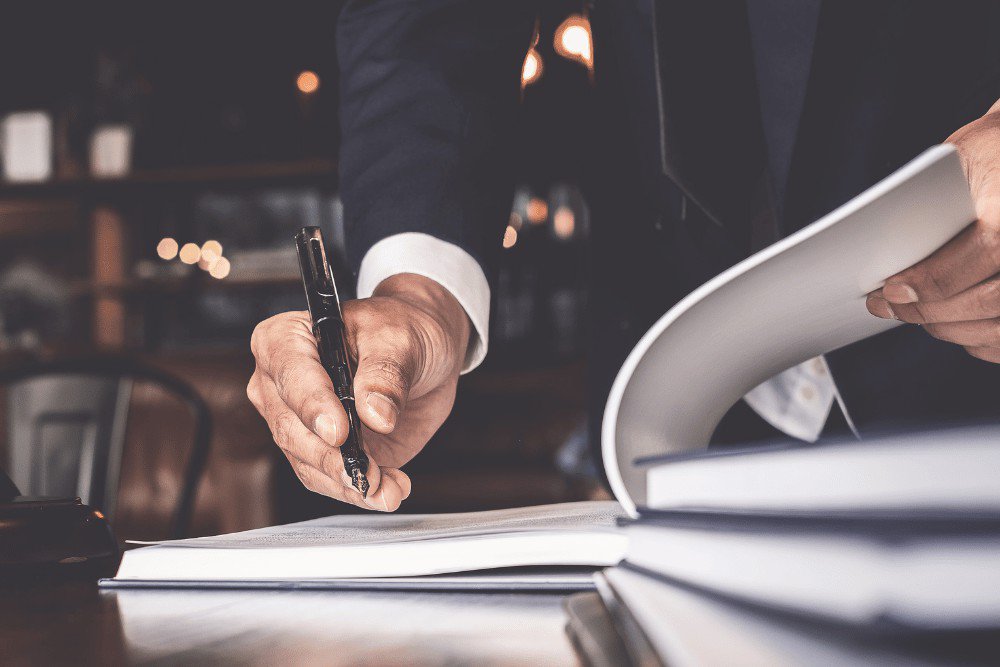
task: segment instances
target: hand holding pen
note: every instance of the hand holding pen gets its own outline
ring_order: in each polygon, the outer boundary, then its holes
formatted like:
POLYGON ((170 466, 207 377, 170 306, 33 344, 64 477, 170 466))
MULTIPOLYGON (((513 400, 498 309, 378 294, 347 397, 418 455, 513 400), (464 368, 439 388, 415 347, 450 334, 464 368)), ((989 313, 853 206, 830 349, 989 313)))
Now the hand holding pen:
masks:
POLYGON ((360 419, 355 406, 354 385, 354 370, 347 343, 347 334, 338 293, 319 227, 308 227, 300 230, 296 237, 297 252, 313 334, 316 339, 320 360, 333 385, 334 392, 341 403, 347 418, 347 435, 340 448, 346 475, 350 478, 352 486, 366 498, 370 487, 368 479, 369 459, 363 448, 360 419))
POLYGON ((345 301, 341 305, 349 359, 357 360, 353 384, 360 439, 370 463, 364 476, 370 485, 366 497, 355 486, 339 448, 348 440, 350 420, 322 362, 308 311, 281 313, 257 325, 250 344, 258 365, 248 386, 248 396, 267 422, 277 443, 304 485, 312 491, 365 508, 393 512, 410 493, 409 477, 398 468, 419 452, 448 415, 453 402, 460 368, 465 358, 470 326, 464 311, 451 294, 432 280, 408 273, 385 278, 370 298, 345 301))

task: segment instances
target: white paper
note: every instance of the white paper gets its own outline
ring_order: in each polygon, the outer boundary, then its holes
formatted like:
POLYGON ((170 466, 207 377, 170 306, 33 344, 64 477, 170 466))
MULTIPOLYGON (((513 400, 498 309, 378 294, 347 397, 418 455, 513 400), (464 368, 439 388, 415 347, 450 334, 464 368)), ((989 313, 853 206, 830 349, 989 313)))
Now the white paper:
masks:
POLYGON ((430 515, 362 515, 334 516, 316 520, 225 535, 164 542, 126 553, 116 579, 188 580, 209 581, 307 579, 413 576, 521 566, 572 565, 605 566, 619 562, 624 552, 625 538, 616 521, 623 515, 617 503, 606 501, 572 503, 471 513, 430 515))
POLYGON ((774 375, 808 359, 887 330, 899 323, 873 317, 865 307, 866 295, 892 275, 926 257, 975 219, 974 207, 955 147, 945 145, 932 148, 881 182, 813 224, 745 260, 698 288, 666 313, 641 339, 620 370, 607 401, 602 430, 603 459, 613 492, 626 511, 635 516, 636 505, 645 503, 645 471, 634 466, 636 459, 704 448, 725 412, 748 391, 774 375))
POLYGON ((1000 485, 996 476, 1000 466, 1000 428, 973 427, 911 434, 843 445, 764 451, 665 462, 649 467, 647 506, 653 509, 733 511, 778 514, 819 512, 882 513, 900 512, 953 513, 1000 512, 1000 485))
POLYGON ((916 536, 910 539, 882 540, 848 534, 728 531, 638 524, 629 529, 628 563, 660 573, 677 581, 755 603, 860 625, 869 625, 881 619, 916 628, 993 628, 1000 617, 1000 569, 997 565, 1000 536, 916 536))

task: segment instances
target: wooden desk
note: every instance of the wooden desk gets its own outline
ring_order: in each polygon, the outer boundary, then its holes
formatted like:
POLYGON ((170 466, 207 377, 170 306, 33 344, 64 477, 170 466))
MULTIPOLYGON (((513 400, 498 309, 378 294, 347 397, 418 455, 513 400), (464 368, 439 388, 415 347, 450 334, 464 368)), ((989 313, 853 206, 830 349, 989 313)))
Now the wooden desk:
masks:
POLYGON ((100 591, 91 584, 42 586, 0 592, 0 661, 3 665, 160 663, 187 664, 313 665, 407 664, 577 665, 578 661, 564 631, 563 596, 538 594, 463 594, 350 592, 100 591))

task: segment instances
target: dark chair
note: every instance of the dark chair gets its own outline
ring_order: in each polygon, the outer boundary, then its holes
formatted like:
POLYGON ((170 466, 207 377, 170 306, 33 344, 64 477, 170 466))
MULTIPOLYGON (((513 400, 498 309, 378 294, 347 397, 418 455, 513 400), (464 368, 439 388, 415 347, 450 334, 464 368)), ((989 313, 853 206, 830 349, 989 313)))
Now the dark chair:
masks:
POLYGON ((195 424, 194 437, 171 526, 171 536, 179 538, 187 535, 191 525, 197 488, 205 468, 212 431, 211 415, 207 404, 188 383, 161 370, 130 358, 111 356, 94 356, 28 363, 0 369, 0 384, 7 385, 7 470, 24 495, 51 496, 77 496, 113 519, 117 500, 128 412, 133 382, 137 380, 153 382, 178 398, 190 409, 195 424))

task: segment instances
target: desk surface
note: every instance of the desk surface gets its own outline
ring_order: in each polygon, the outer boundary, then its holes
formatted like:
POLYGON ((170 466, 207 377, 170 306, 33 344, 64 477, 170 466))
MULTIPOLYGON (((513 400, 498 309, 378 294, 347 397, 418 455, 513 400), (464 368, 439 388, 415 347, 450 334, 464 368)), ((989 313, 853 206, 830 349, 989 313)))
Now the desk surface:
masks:
POLYGON ((561 595, 266 591, 154 591, 134 590, 100 591, 92 584, 63 584, 0 591, 0 663, 13 665, 28 664, 216 663, 324 665, 359 664, 467 664, 517 665, 524 664, 574 665, 579 663, 564 631, 565 619, 561 595))

